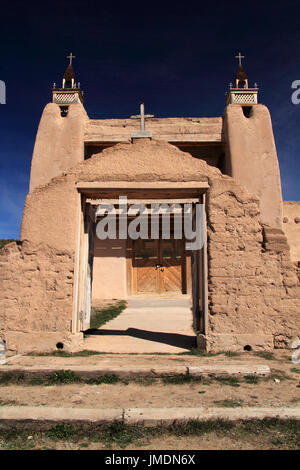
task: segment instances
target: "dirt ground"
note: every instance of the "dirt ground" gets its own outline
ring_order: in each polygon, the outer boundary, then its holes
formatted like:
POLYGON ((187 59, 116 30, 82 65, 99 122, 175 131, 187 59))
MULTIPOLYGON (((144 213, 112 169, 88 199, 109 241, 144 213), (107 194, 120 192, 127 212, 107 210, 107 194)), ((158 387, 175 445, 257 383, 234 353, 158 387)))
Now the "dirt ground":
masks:
MULTIPOLYGON (((85 357, 17 356, 4 367, 8 373, 11 366, 19 365, 26 366, 53 366, 67 370, 69 365, 92 365, 118 367, 150 366, 155 367, 179 365, 230 364, 267 364, 272 370, 271 376, 252 378, 239 376, 234 381, 218 380, 214 378, 204 378, 203 382, 177 383, 165 383, 163 379, 132 381, 109 384, 90 385, 85 383, 48 385, 6 384, 0 385, 0 406, 48 406, 82 408, 185 407, 300 407, 300 364, 296 365, 291 360, 291 352, 287 350, 273 352, 270 356, 262 357, 253 352, 242 353, 238 356, 229 357, 224 354, 205 357, 181 355, 94 355, 85 357)), ((300 448, 298 430, 295 435, 279 431, 276 427, 262 432, 247 433, 234 431, 221 434, 211 431, 202 435, 192 435, 180 436, 166 433, 161 436, 147 436, 140 439, 133 439, 125 445, 126 450, 186 450, 201 449, 206 450, 237 449, 279 449, 300 448)), ((6 441, 0 434, 0 449, 19 449, 23 448, 46 449, 65 449, 69 450, 82 449, 100 450, 107 448, 107 443, 101 440, 95 441, 83 438, 78 440, 66 439, 50 439, 46 436, 28 436, 20 440, 14 439, 6 441)), ((123 447, 114 442, 109 447, 116 449, 123 447)))
MULTIPOLYGON (((213 357, 179 356, 123 355, 105 355, 67 358, 46 356, 38 357, 27 356, 17 357, 10 364, 15 365, 20 363, 24 366, 43 365, 62 367, 67 370, 69 365, 84 365, 121 366, 148 365, 163 366, 172 365, 235 364, 239 363, 266 364, 270 366, 272 372, 271 376, 257 378, 257 383, 244 377, 238 377, 238 383, 226 383, 226 381, 210 380, 205 380, 201 383, 196 382, 175 384, 166 383, 162 380, 151 381, 142 379, 138 382, 92 385, 85 384, 43 385, 8 384, 0 386, 0 404, 43 406, 77 407, 85 408, 170 407, 198 407, 225 406, 296 407, 300 406, 300 367, 292 363, 289 351, 276 351, 273 360, 266 360, 252 352, 243 354, 238 357, 228 357, 224 355, 218 355, 213 357)), ((9 371, 9 364, 4 368, 9 371)))
MULTIPOLYGON (((271 442, 270 436, 260 437, 262 436, 253 436, 238 440, 234 437, 221 437, 214 433, 208 435, 197 437, 183 437, 167 436, 145 440, 138 443, 127 446, 124 450, 128 451, 133 450, 211 450, 266 450, 272 449, 277 450, 286 448, 271 442)), ((37 439, 32 446, 26 446, 25 442, 21 448, 26 448, 38 450, 101 450, 107 450, 107 446, 102 442, 91 443, 86 440, 79 442, 65 441, 67 440, 57 442, 49 439, 37 439)), ((113 445, 110 449, 123 450, 119 446, 113 445)), ((21 447, 16 446, 16 450, 21 447)), ((27 444, 31 444, 29 440, 27 444)), ((0 443, 0 451, 1 449, 1 441, 0 443)))
POLYGON ((282 384, 259 384, 253 385, 243 384, 238 388, 217 384, 206 386, 192 384, 178 385, 157 385, 147 386, 132 384, 126 385, 91 385, 37 386, 33 387, 12 385, 0 388, 0 401, 2 405, 17 405, 74 407, 85 408, 108 408, 151 407, 159 408, 164 407, 202 407, 221 406, 280 407, 284 406, 293 407, 298 407, 300 403, 300 389, 296 387, 295 383, 286 382, 282 384), (233 404, 227 403, 230 399, 233 404))
POLYGON ((208 407, 221 406, 300 407, 300 378, 291 373, 291 378, 274 382, 274 379, 259 379, 258 384, 248 384, 241 378, 238 387, 228 385, 214 381, 209 384, 194 383, 186 384, 169 384, 157 383, 150 385, 131 383, 127 385, 121 384, 103 384, 99 385, 73 384, 44 386, 12 385, 0 386, 0 405, 18 405, 70 407, 89 408, 113 408, 152 407, 156 408, 181 407, 208 407))
POLYGON ((12 429, 7 432, 0 430, 0 449, 15 450, 24 449, 45 450, 49 449, 64 450, 126 450, 129 456, 131 450, 178 450, 182 451, 189 450, 264 450, 268 449, 281 450, 299 449, 300 443, 300 424, 294 421, 284 422, 274 420, 264 423, 252 421, 247 423, 235 423, 219 425, 211 422, 208 427, 195 429, 187 424, 185 428, 161 428, 147 429, 140 427, 110 427, 99 429, 73 430, 67 425, 56 425, 47 431, 29 430, 16 431, 12 429))
POLYGON ((226 354, 210 354, 202 356, 186 354, 109 354, 90 355, 82 357, 75 354, 71 357, 59 357, 51 355, 38 356, 28 355, 20 355, 12 356, 7 365, 8 369, 10 365, 31 366, 54 366, 66 368, 71 365, 75 365, 82 366, 86 365, 120 367, 148 366, 152 367, 201 365, 206 364, 264 364, 276 369, 287 370, 294 365, 291 360, 293 350, 284 349, 272 351, 271 355, 273 359, 268 359, 264 356, 264 352, 253 352, 244 351, 240 353, 226 354))
MULTIPOLYGON (((261 450, 272 449, 276 450, 279 446, 275 442, 272 446, 272 436, 248 436, 243 439, 237 440, 235 436, 229 437, 222 437, 214 433, 209 434, 209 435, 197 437, 192 436, 184 437, 166 436, 142 441, 138 445, 132 444, 126 447, 126 451, 135 450, 212 450, 261 450)), ((64 443, 56 443, 54 449, 68 449, 70 450, 83 449, 80 444, 64 443)), ((106 446, 102 443, 88 443, 86 449, 89 450, 104 450, 106 446)), ((47 444, 51 446, 51 442, 47 444)))

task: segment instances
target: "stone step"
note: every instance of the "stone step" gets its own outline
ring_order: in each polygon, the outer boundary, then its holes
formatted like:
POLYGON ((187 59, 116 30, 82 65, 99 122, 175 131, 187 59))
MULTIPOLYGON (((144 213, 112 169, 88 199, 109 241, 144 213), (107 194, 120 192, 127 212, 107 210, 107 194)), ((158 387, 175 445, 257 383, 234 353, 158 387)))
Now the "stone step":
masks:
POLYGON ((22 373, 26 378, 35 377, 44 377, 59 371, 66 370, 70 370, 83 379, 93 378, 109 374, 113 374, 121 378, 156 377, 172 376, 189 374, 193 376, 238 376, 253 375, 266 376, 270 374, 271 370, 269 366, 261 364, 227 364, 192 366, 167 366, 153 367, 145 366, 125 367, 90 365, 81 366, 79 365, 69 365, 67 362, 63 364, 50 366, 41 365, 29 366, 10 365, 9 367, 4 365, 0 366, 0 373, 8 373, 17 375, 22 373))
POLYGON ((300 419, 300 408, 290 408, 286 407, 274 408, 267 407, 224 408, 220 407, 176 408, 131 408, 125 409, 121 408, 115 409, 108 408, 104 409, 74 408, 38 406, 2 406, 0 409, 0 425, 9 427, 18 424, 33 427, 37 425, 39 430, 50 428, 53 424, 62 423, 79 424, 86 423, 107 423, 117 421, 130 425, 139 424, 146 426, 154 426, 164 424, 169 425, 175 423, 183 423, 188 421, 227 420, 234 421, 239 420, 262 419, 268 418, 287 419, 300 419))

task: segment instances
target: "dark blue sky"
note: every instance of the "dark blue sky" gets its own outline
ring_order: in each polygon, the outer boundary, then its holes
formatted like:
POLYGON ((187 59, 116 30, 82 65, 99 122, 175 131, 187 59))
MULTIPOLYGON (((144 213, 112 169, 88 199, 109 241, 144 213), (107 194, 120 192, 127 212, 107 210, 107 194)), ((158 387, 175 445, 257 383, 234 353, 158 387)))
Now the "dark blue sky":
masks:
POLYGON ((300 107, 291 103, 291 83, 300 78, 300 1, 267 2, 169 1, 133 2, 77 0, 53 2, 12 1, 0 6, 0 79, 5 81, 7 89, 7 105, 0 105, 0 238, 18 238, 23 205, 28 188, 31 157, 38 124, 43 107, 51 100, 51 89, 53 82, 59 83, 68 61, 66 57, 71 50, 75 55, 74 68, 86 98, 85 106, 90 118, 125 118, 138 112, 138 103, 144 99, 147 111, 159 117, 185 116, 210 117, 222 115, 225 105, 225 93, 236 72, 237 62, 234 57, 240 50, 246 57, 244 64, 251 85, 257 82, 260 88, 259 101, 269 107, 272 117, 282 179, 284 200, 299 200, 300 154, 300 107))

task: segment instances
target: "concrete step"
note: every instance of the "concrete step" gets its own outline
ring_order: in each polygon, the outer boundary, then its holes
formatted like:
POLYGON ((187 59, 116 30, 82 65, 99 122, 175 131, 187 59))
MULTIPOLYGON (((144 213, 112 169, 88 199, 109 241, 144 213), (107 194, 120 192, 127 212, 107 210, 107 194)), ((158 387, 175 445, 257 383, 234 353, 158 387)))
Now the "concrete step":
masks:
POLYGON ((286 407, 276 408, 255 407, 239 408, 223 408, 219 407, 203 408, 133 408, 124 409, 122 408, 116 409, 60 408, 41 406, 37 407, 29 406, 2 406, 0 409, 0 426, 23 425, 38 426, 39 430, 48 428, 55 423, 63 422, 72 424, 93 423, 107 423, 117 421, 132 425, 135 424, 141 424, 145 426, 154 426, 164 424, 169 425, 175 423, 181 423, 189 421, 202 421, 223 419, 232 421, 243 420, 272 418, 283 419, 300 419, 300 408, 290 408, 286 407))
POLYGON ((81 365, 69 365, 67 361, 62 364, 49 366, 41 365, 30 366, 10 365, 9 367, 5 365, 0 366, 0 374, 4 372, 12 374, 22 374, 27 377, 43 377, 58 371, 65 370, 70 370, 77 374, 82 379, 97 377, 107 374, 113 374, 122 378, 151 377, 155 377, 174 376, 184 374, 189 374, 193 376, 238 376, 253 375, 266 376, 270 374, 271 370, 269 366, 262 364, 210 364, 198 366, 189 366, 185 365, 179 366, 161 366, 157 367, 143 366, 126 367, 122 366, 81 365))

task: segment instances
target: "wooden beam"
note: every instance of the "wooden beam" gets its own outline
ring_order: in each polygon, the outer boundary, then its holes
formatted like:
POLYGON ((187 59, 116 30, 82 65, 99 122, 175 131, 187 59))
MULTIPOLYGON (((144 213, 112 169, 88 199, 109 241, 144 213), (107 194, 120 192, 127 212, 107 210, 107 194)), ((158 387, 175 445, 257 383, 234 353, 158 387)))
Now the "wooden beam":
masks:
POLYGON ((157 190, 162 189, 172 190, 193 189, 206 189, 210 187, 207 181, 200 181, 178 182, 137 182, 118 181, 104 182, 95 181, 93 182, 80 182, 76 183, 76 188, 80 191, 95 189, 97 190, 108 189, 149 189, 157 190))

